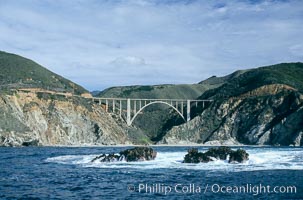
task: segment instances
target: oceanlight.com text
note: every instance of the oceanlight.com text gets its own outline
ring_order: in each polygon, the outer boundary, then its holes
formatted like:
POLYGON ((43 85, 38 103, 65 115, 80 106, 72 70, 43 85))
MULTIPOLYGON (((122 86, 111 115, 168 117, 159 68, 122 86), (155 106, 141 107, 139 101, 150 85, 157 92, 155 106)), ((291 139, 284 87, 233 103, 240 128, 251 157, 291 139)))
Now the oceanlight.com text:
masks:
POLYGON ((235 194, 239 193, 243 193, 255 195, 262 194, 271 194, 269 193, 282 194, 287 193, 291 194, 293 193, 294 195, 297 191, 297 190, 296 186, 279 186, 261 185, 263 184, 256 185, 248 184, 239 186, 233 185, 235 186, 224 185, 216 184, 212 184, 210 190, 213 193, 226 193, 230 194, 234 193, 235 194))

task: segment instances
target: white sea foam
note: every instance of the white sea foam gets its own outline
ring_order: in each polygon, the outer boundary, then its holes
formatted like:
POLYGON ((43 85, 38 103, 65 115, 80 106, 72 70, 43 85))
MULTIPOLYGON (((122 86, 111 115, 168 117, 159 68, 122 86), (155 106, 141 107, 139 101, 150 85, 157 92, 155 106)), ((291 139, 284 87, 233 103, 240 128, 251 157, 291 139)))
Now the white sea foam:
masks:
POLYGON ((153 161, 135 162, 124 162, 126 161, 108 163, 94 162, 93 163, 90 161, 98 155, 71 155, 54 157, 46 159, 46 162, 51 162, 63 164, 80 165, 84 167, 109 168, 128 168, 151 169, 158 169, 169 168, 178 169, 205 170, 243 171, 270 170, 280 169, 303 170, 303 149, 284 149, 256 148, 247 150, 249 154, 249 161, 239 164, 230 164, 226 161, 219 160, 207 163, 192 164, 188 164, 182 163, 182 161, 186 153, 187 152, 158 152, 157 158, 153 161))
POLYGON ((67 155, 63 156, 60 156, 48 158, 44 161, 49 162, 53 162, 61 164, 82 164, 89 163, 92 159, 96 157, 98 155, 67 155))

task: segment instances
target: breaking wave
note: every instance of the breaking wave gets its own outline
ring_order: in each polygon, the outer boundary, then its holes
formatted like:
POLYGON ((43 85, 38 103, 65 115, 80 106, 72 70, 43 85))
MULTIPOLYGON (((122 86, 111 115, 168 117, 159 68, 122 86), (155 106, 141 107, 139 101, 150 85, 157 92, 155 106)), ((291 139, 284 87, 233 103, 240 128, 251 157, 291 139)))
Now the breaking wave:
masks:
POLYGON ((202 170, 206 170, 215 171, 219 170, 228 171, 247 171, 270 170, 277 170, 281 169, 294 170, 303 170, 303 149, 295 148, 255 148, 246 150, 249 154, 249 159, 247 162, 239 164, 230 164, 226 161, 219 160, 207 163, 192 164, 182 163, 182 161, 187 151, 180 152, 178 148, 176 152, 170 152, 158 151, 156 159, 152 161, 134 162, 127 162, 123 161, 107 163, 95 162, 90 161, 97 156, 96 154, 90 155, 67 155, 48 158, 44 161, 61 164, 78 165, 83 167, 104 168, 126 168, 149 169, 159 169, 164 168, 179 169, 202 170))

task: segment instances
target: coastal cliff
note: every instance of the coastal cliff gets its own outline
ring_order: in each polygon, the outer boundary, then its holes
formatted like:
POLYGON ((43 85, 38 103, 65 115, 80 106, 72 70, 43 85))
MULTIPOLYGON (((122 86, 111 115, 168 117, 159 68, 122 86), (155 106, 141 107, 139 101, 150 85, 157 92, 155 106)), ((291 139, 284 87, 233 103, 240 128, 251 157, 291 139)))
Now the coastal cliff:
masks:
POLYGON ((50 71, 31 60, 17 55, 0 51, 0 146, 9 146, 64 145, 100 145, 123 144, 135 143, 129 140, 128 134, 130 130, 118 120, 114 120, 113 116, 105 112, 101 107, 94 104, 91 100, 83 97, 90 97, 89 92, 82 87, 50 71))
POLYGON ((251 70, 228 82, 216 89, 205 92, 199 99, 211 99, 215 101, 203 110, 196 110, 196 115, 191 121, 181 125, 173 127, 158 143, 161 144, 190 144, 221 145, 221 144, 230 145, 244 144, 249 145, 285 145, 303 146, 303 102, 302 87, 303 67, 302 63, 294 63, 290 64, 283 64, 261 68, 251 70))
MULTIPOLYGON (((274 95, 268 96, 262 96, 251 98, 230 98, 219 102, 215 102, 206 109, 198 116, 189 122, 173 128, 164 136, 160 143, 169 144, 175 144, 196 143, 214 145, 218 144, 233 145, 239 144, 260 145, 289 145, 302 146, 303 142, 303 95, 285 86, 270 85, 265 87, 268 88, 277 89, 274 95)), ((264 90, 265 88, 259 88, 260 91, 264 90)))
POLYGON ((41 96, 31 92, 22 92, 18 91, 11 95, 0 95, 0 145, 6 146, 35 145, 49 146, 50 145, 101 145, 124 144, 130 144, 125 129, 118 125, 114 119, 100 107, 88 102, 83 102, 83 98, 71 97, 67 99, 65 97, 60 100, 60 96, 41 96))

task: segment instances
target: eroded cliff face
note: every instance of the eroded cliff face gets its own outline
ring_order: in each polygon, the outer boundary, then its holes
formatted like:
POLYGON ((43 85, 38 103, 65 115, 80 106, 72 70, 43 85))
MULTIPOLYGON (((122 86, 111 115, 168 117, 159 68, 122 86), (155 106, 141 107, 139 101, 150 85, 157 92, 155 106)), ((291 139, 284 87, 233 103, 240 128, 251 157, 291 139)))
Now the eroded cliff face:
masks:
POLYGON ((189 122, 173 128, 167 133, 159 143, 170 144, 190 143, 211 144, 219 145, 220 144, 230 145, 237 144, 264 145, 288 145, 303 146, 303 96, 294 89, 286 85, 278 84, 273 84, 260 87, 254 90, 236 97, 225 99, 217 99, 206 109, 198 116, 189 122))
POLYGON ((130 144, 126 131, 107 113, 99 106, 88 103, 80 103, 81 98, 73 97, 66 99, 57 100, 49 98, 38 98, 36 93, 17 92, 13 95, 0 95, 0 146, 39 145, 95 145, 130 144))

